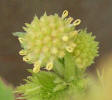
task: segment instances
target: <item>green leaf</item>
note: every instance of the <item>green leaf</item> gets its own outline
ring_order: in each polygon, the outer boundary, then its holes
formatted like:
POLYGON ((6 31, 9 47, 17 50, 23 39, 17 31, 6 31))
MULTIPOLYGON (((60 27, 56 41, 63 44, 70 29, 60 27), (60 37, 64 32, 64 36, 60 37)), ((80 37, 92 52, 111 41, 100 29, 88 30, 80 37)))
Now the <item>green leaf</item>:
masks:
POLYGON ((59 83, 63 83, 65 81, 61 78, 57 77, 56 78, 54 81, 54 83, 59 84, 59 83))
POLYGON ((42 85, 47 88, 55 87, 54 86, 54 80, 56 76, 54 73, 50 72, 47 72, 43 71, 39 73, 38 72, 38 76, 37 74, 38 79, 41 84, 42 85))
POLYGON ((0 100, 14 100, 14 97, 13 92, 11 88, 5 86, 1 80, 0 81, 0 100))
POLYGON ((73 55, 67 52, 64 58, 64 62, 65 66, 64 76, 65 80, 69 82, 70 81, 74 80, 75 76, 75 65, 76 67, 74 57, 72 56, 73 55))
POLYGON ((53 69, 56 73, 57 74, 62 77, 63 77, 64 73, 64 67, 63 63, 59 60, 55 60, 54 62, 54 66, 53 69))
POLYGON ((56 85, 56 86, 53 90, 53 92, 56 92, 64 89, 68 86, 67 85, 64 81, 64 83, 56 85))

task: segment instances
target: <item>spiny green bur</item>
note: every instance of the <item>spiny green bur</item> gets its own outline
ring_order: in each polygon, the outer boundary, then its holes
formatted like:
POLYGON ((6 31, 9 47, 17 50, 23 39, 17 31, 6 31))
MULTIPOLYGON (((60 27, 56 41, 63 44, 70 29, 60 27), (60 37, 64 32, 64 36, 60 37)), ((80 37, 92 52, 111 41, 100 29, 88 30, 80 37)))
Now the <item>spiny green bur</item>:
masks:
POLYGON ((93 34, 91 33, 87 33, 86 29, 82 29, 78 30, 77 31, 75 27, 80 23, 80 19, 76 20, 72 23, 72 17, 66 18, 69 12, 65 11, 64 10, 62 17, 59 17, 57 14, 48 16, 45 13, 39 20, 36 16, 31 24, 26 24, 27 27, 24 28, 25 32, 25 33, 19 32, 21 33, 15 33, 14 35, 18 36, 20 42, 23 49, 19 54, 23 55, 28 58, 22 59, 26 61, 26 62, 34 64, 34 69, 29 71, 33 74, 30 76, 25 80, 26 84, 17 87, 17 92, 23 94, 23 99, 30 100, 81 100, 83 97, 87 88, 88 82, 88 78, 84 76, 86 76, 85 72, 86 68, 90 66, 92 64, 95 57, 98 56, 98 42, 94 41, 95 37, 91 35, 93 34), (47 63, 47 67, 46 69, 44 68, 47 63))
POLYGON ((98 56, 98 42, 97 42, 93 39, 95 39, 95 36, 92 36, 92 33, 87 33, 86 29, 82 30, 81 30, 77 36, 74 41, 77 45, 73 53, 73 55, 75 58, 76 63, 78 67, 83 68, 85 68, 91 65, 94 61, 93 61, 96 56, 98 56))

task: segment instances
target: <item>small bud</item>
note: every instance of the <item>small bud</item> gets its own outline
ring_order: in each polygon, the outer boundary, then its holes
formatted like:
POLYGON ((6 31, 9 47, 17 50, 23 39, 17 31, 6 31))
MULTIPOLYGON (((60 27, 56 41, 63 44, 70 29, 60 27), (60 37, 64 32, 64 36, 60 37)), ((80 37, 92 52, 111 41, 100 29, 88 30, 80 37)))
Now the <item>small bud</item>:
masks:
POLYGON ((72 53, 74 49, 72 46, 67 46, 66 49, 69 53, 72 53))
POLYGON ((34 73, 38 73, 40 71, 40 67, 34 67, 33 70, 34 73))
POLYGON ((22 50, 18 53, 21 55, 26 55, 26 51, 24 50, 22 50))
POLYGON ((34 65, 33 72, 36 73, 40 71, 40 62, 36 62, 34 65))
POLYGON ((68 11, 66 9, 64 12, 63 10, 62 18, 66 18, 68 15, 68 11))
POLYGON ((66 42, 67 40, 68 42, 68 36, 64 36, 63 35, 62 40, 66 42))
POLYGON ((29 57, 25 56, 24 56, 23 59, 23 61, 27 61, 25 62, 30 61, 29 57))
POLYGON ((47 70, 51 70, 53 67, 53 63, 51 62, 49 62, 46 67, 47 70))
POLYGON ((82 20, 78 19, 73 22, 74 26, 78 26, 81 22, 81 21, 82 20))
POLYGON ((73 20, 72 16, 71 18, 70 16, 67 20, 68 23, 71 23, 73 20))
POLYGON ((18 38, 21 44, 22 42, 23 44, 23 38, 18 38))

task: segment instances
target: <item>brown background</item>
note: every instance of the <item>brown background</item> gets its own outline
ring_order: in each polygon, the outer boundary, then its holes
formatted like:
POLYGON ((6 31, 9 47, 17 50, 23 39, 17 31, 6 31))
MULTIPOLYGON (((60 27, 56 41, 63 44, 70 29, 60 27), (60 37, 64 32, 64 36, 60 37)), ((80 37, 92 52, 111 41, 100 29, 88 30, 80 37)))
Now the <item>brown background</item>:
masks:
MULTIPOLYGON (((58 13, 60 16, 64 9, 66 9, 71 13, 69 14, 75 18, 75 19, 78 18, 82 19, 82 23, 79 28, 83 28, 87 27, 88 28, 88 32, 94 32, 92 33, 96 35, 96 40, 100 42, 100 55, 96 60, 96 64, 93 65, 95 65, 98 63, 99 59, 103 57, 103 56, 112 52, 112 0, 0 0, 0 76, 1 76, 10 83, 14 85, 18 85, 22 80, 22 79, 28 75, 27 71, 24 69, 31 68, 32 68, 32 65, 26 64, 26 63, 22 61, 22 57, 18 55, 18 51, 21 49, 18 41, 17 38, 13 37, 12 34, 13 32, 22 31, 22 25, 23 27, 25 22, 31 22, 32 19, 35 14, 39 17, 46 11, 49 15, 50 14, 58 13)), ((93 66, 90 70, 90 71, 95 70, 93 66)))

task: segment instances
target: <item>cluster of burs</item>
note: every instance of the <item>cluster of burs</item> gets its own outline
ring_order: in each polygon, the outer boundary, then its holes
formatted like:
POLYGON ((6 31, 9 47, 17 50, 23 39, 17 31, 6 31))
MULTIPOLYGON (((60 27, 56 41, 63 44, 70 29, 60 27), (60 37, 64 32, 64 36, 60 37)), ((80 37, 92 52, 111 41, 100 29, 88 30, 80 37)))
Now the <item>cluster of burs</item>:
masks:
POLYGON ((26 23, 24 28, 24 32, 17 32, 13 35, 17 36, 22 48, 22 50, 18 53, 23 56, 23 61, 24 61, 30 64, 33 64, 34 68, 30 71, 32 74, 32 76, 29 76, 26 81, 26 84, 22 85, 17 88, 17 92, 22 93, 23 93, 23 97, 22 98, 29 100, 72 100, 75 96, 75 99, 79 94, 83 94, 87 87, 87 79, 85 73, 85 69, 92 64, 95 57, 98 56, 98 42, 95 41, 95 36, 92 36, 92 33, 87 33, 87 29, 76 29, 76 25, 77 27, 81 22, 80 18, 75 20, 71 17, 68 17, 68 12, 69 11, 65 10, 62 15, 61 18, 58 14, 50 15, 49 16, 45 13, 42 17, 38 18, 36 15, 31 23, 31 24, 26 23), (77 96, 72 95, 77 94, 77 96))

